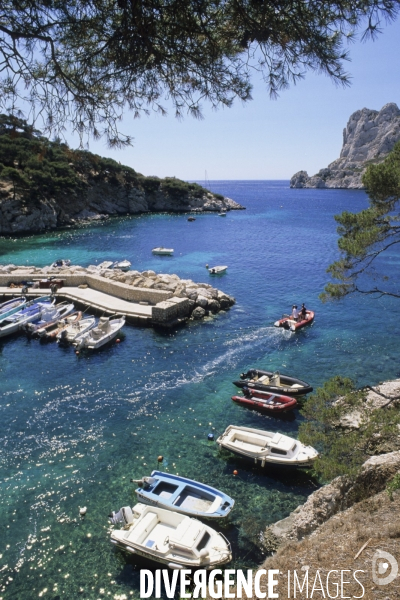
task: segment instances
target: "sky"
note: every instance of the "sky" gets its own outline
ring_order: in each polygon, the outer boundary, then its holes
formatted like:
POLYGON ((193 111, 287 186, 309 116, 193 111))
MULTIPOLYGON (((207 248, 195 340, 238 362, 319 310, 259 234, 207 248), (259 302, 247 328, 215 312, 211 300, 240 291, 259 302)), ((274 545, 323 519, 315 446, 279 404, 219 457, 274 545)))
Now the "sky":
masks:
MULTIPOLYGON (((165 117, 155 114, 135 120, 128 111, 125 115, 119 130, 134 137, 133 146, 120 150, 109 150, 104 140, 90 142, 89 150, 99 155, 111 157, 145 175, 174 176, 184 180, 204 181, 206 172, 208 180, 255 180, 288 179, 299 170, 306 170, 311 176, 339 157, 343 138, 343 131, 351 114, 364 107, 379 111, 386 103, 393 102, 400 106, 400 17, 395 23, 385 26, 376 41, 356 42, 350 45, 351 62, 346 63, 346 69, 351 75, 351 86, 347 88, 337 87, 327 76, 309 72, 301 82, 282 92, 277 100, 271 100, 263 82, 255 75, 253 79, 253 100, 245 103, 236 101, 232 108, 213 111, 207 104, 203 105, 204 119, 200 121, 188 116, 179 122, 172 113, 165 117)), ((79 145, 79 138, 70 136, 66 139, 72 148, 79 145)))

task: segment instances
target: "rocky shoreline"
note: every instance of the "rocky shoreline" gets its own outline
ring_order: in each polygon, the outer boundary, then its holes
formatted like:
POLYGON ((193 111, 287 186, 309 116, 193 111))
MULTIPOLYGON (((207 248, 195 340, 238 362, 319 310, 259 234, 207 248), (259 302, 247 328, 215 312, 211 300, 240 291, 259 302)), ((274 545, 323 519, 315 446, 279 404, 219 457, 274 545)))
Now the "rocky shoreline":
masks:
POLYGON ((51 198, 33 203, 27 201, 21 197, 11 197, 7 192, 5 184, 0 181, 0 235, 22 235, 28 233, 38 233, 46 231, 74 227, 98 221, 104 221, 110 217, 136 215, 140 214, 169 212, 178 213, 196 213, 241 210, 246 208, 227 197, 219 198, 210 192, 205 193, 200 197, 188 193, 178 199, 161 190, 156 193, 149 193, 138 188, 125 186, 117 187, 113 184, 101 183, 91 183, 83 194, 78 194, 73 198, 69 198, 67 202, 62 198, 51 198))
MULTIPOLYGON (((354 504, 382 491, 388 482, 400 469, 400 459, 399 440, 394 436, 391 441, 391 449, 384 445, 383 453, 371 456, 361 467, 356 477, 339 476, 310 495, 305 504, 298 507, 286 518, 279 521, 267 528, 266 539, 277 547, 280 543, 291 540, 300 540, 314 532, 323 523, 339 512, 346 510, 354 504)), ((371 411, 385 408, 391 404, 400 403, 400 379, 384 382, 376 386, 368 388, 364 405, 363 418, 366 418, 371 411)), ((348 429, 359 429, 362 417, 358 409, 339 422, 338 427, 348 429)))

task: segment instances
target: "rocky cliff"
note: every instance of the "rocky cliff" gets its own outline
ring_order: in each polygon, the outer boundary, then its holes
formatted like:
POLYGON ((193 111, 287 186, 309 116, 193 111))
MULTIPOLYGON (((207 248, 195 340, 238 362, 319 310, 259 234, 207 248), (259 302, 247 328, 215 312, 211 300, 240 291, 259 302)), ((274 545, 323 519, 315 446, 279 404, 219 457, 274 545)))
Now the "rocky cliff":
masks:
POLYGON ((310 178, 306 171, 300 171, 291 178, 290 188, 336 188, 363 189, 362 176, 369 164, 382 162, 387 155, 393 148, 396 142, 400 140, 400 111, 395 103, 388 103, 379 111, 364 108, 352 114, 343 133, 343 146, 339 158, 310 178))
POLYGON ((121 215, 151 212, 194 212, 243 209, 239 204, 219 194, 214 194, 194 183, 185 182, 175 178, 146 177, 132 169, 111 159, 101 157, 85 151, 70 149, 67 144, 58 141, 50 141, 23 120, 0 114, 0 235, 41 231, 75 225, 83 221, 106 218, 110 215, 121 215))
POLYGON ((40 198, 33 202, 23 194, 17 193, 14 198, 11 186, 5 182, 0 181, 0 235, 30 232, 38 232, 68 226, 73 226, 86 221, 101 219, 112 216, 153 212, 198 212, 243 209, 241 205, 226 197, 220 198, 205 190, 201 195, 195 195, 189 191, 177 197, 164 190, 161 184, 159 190, 150 192, 132 184, 127 184, 122 181, 118 184, 107 181, 97 182, 88 177, 86 187, 82 190, 72 192, 51 197, 40 198))

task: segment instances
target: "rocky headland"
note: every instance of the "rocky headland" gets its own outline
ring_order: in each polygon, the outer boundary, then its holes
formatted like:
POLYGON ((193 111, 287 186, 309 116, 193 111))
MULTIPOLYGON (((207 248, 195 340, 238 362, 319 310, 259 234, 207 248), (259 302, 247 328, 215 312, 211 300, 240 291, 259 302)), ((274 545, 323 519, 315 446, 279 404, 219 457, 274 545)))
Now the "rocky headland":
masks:
POLYGON ((88 221, 103 219, 113 216, 131 215, 152 212, 199 212, 244 209, 238 203, 219 194, 215 194, 195 183, 188 183, 175 178, 146 177, 132 169, 117 162, 82 150, 72 150, 64 143, 47 139, 21 119, 0 115, 0 235, 12 235, 75 226, 88 221))
POLYGON ((400 111, 395 103, 388 103, 379 111, 364 108, 352 114, 343 133, 343 145, 339 158, 321 170, 315 175, 310 177, 306 171, 299 171, 290 179, 290 188, 314 188, 363 189, 362 177, 368 165, 382 162, 400 138, 400 111))

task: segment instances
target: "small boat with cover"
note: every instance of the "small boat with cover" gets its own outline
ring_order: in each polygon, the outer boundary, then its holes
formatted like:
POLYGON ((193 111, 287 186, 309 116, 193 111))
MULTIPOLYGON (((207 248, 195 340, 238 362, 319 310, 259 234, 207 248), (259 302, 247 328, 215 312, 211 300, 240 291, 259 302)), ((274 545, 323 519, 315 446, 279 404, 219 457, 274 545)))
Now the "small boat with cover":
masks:
POLYGON ((260 463, 262 468, 269 464, 284 466, 305 467, 310 467, 314 461, 318 457, 318 453, 314 448, 304 445, 297 440, 277 432, 272 432, 240 426, 230 425, 225 431, 217 440, 217 444, 221 447, 233 453, 244 457, 253 460, 255 464, 260 463))
POLYGON ((273 394, 259 390, 253 390, 245 387, 243 388, 244 396, 232 396, 232 400, 244 407, 264 413, 280 413, 292 410, 298 404, 295 398, 283 395, 273 394))
POLYGON ((198 520, 177 512, 139 503, 132 508, 123 506, 117 513, 113 512, 109 517, 112 524, 122 524, 122 529, 111 531, 111 542, 130 553, 141 556, 164 565, 171 569, 204 569, 208 570, 231 561, 232 557, 230 544, 222 534, 198 520))
POLYGON ((282 327, 287 330, 296 331, 313 322, 315 315, 314 311, 306 310, 306 317, 299 317, 298 320, 294 320, 291 316, 287 315, 283 315, 282 319, 276 321, 274 324, 275 327, 282 327))
POLYGON ((213 519, 226 517, 234 506, 234 500, 225 493, 205 484, 179 476, 154 470, 149 477, 144 477, 140 480, 130 480, 134 483, 138 483, 140 487, 135 490, 138 497, 138 501, 195 517, 213 519))
POLYGON ((312 392, 313 388, 307 383, 299 379, 282 374, 278 371, 273 372, 256 369, 251 369, 246 373, 241 373, 239 381, 234 381, 233 384, 240 388, 248 387, 250 389, 256 389, 276 394, 282 394, 292 396, 300 396, 312 392))

